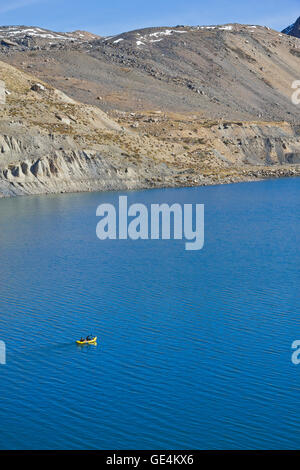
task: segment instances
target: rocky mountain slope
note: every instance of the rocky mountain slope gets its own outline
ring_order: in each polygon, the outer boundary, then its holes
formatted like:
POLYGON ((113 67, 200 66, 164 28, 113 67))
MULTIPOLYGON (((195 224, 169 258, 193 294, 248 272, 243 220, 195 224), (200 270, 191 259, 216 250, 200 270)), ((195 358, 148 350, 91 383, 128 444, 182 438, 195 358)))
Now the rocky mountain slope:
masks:
POLYGON ((284 29, 282 32, 285 34, 299 38, 300 38, 300 17, 299 17, 296 22, 284 29))
MULTIPOLYGON (((161 151, 167 161, 171 153, 170 145, 159 142, 154 138, 141 137, 130 132, 112 120, 98 108, 76 102, 60 91, 44 83, 38 82, 31 76, 19 71, 5 63, 0 63, 0 77, 5 82, 6 103, 0 106, 0 196, 71 191, 145 187, 153 185, 159 185, 159 181, 171 182, 174 171, 161 162, 161 151)), ((181 152, 181 146, 176 146, 172 151, 181 152)))
MULTIPOLYGON (((300 65, 300 40, 260 26, 231 24, 227 25, 200 27, 149 28, 133 31, 109 38, 75 39, 74 34, 45 39, 44 34, 18 37, 19 33, 14 35, 17 45, 7 45, 7 37, 0 49, 0 59, 31 73, 55 87, 62 90, 76 100, 95 105, 108 112, 116 109, 125 111, 152 110, 179 112, 197 112, 203 117, 213 119, 271 120, 299 122, 300 110, 291 103, 291 84, 298 76, 300 65)), ((0 35, 6 36, 3 27, 0 35)))
POLYGON ((85 32, 59 33, 31 27, 0 27, 0 79, 6 83, 6 104, 0 106, 0 196, 56 192, 159 187, 221 183, 300 174, 300 108, 291 103, 291 84, 297 78, 300 62, 300 40, 263 27, 236 25, 222 25, 205 27, 150 28, 101 39, 85 32))

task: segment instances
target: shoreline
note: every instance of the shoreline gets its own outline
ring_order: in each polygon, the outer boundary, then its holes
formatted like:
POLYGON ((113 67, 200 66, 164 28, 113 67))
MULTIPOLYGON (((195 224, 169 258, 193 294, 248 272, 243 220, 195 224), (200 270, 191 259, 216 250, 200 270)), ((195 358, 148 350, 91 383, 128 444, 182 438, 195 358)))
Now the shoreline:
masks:
MULTIPOLYGON (((157 181, 155 185, 153 181, 149 184, 139 182, 135 185, 129 184, 125 184, 113 187, 93 187, 88 181, 89 188, 78 188, 72 187, 75 182, 72 182, 69 187, 56 191, 40 191, 26 192, 19 194, 4 194, 0 192, 0 199, 8 199, 17 197, 40 196, 88 193, 103 192, 134 191, 162 189, 169 189, 190 188, 225 185, 232 184, 260 182, 262 181, 292 178, 300 177, 300 165, 276 167, 255 167, 248 170, 241 170, 242 174, 233 170, 233 173, 221 178, 217 175, 212 175, 215 177, 201 182, 196 180, 182 184, 178 181, 167 181, 161 182, 157 181)), ((0 181, 0 191, 1 189, 1 179, 0 181)), ((201 178, 205 175, 199 175, 201 178)))

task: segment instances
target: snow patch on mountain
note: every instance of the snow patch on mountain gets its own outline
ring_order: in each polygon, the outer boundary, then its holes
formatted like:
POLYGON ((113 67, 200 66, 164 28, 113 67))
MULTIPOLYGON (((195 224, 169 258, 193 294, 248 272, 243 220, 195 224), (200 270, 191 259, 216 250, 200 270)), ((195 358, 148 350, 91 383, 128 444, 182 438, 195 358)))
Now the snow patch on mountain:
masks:
POLYGON ((33 37, 45 39, 64 40, 64 41, 73 40, 78 40, 78 37, 73 36, 69 33, 58 33, 50 31, 35 27, 20 27, 13 26, 9 27, 0 27, 0 39, 7 38, 22 39, 26 37, 33 37))

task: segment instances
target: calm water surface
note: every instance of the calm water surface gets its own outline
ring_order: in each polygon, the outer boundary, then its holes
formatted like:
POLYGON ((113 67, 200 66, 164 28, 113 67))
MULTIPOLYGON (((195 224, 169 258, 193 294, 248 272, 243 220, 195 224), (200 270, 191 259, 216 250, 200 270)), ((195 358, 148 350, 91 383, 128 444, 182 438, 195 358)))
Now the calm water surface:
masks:
POLYGON ((186 252, 182 241, 99 241, 96 237, 96 207, 103 202, 117 203, 119 193, 106 193, 32 197, 0 200, 0 340, 5 340, 7 349, 7 365, 0 365, 0 449, 127 449, 219 449, 272 448, 287 449, 300 447, 300 368, 291 363, 291 342, 300 338, 299 302, 300 226, 300 179, 283 180, 202 188, 128 192, 129 202, 156 203, 168 202, 205 203, 206 237, 204 250, 196 252, 186 252), (97 347, 77 347, 73 340, 94 331, 100 338, 97 347))

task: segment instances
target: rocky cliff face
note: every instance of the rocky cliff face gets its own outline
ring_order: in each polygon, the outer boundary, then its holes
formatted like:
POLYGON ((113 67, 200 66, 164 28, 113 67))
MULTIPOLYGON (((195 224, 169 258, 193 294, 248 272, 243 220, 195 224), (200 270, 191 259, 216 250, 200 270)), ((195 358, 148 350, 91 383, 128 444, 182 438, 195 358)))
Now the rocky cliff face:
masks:
MULTIPOLYGON (((0 168, 0 195, 5 196, 46 193, 147 188, 174 186, 202 185, 240 181, 249 181, 262 178, 300 175, 300 128, 296 128, 287 123, 272 125, 264 123, 229 123, 201 122, 198 128, 196 136, 184 137, 185 132, 176 138, 168 137, 173 142, 185 142, 184 148, 177 144, 177 153, 168 152, 168 144, 162 138, 162 143, 165 147, 165 152, 147 155, 142 145, 140 152, 125 150, 125 142, 114 143, 114 137, 122 137, 118 130, 107 134, 108 140, 105 145, 82 145, 69 136, 44 132, 38 129, 31 129, 28 135, 28 129, 17 123, 11 123, 0 136, 1 163, 0 168)), ((139 141, 132 137, 126 141, 139 145, 139 141)), ((147 146, 158 141, 148 137, 147 146)))

